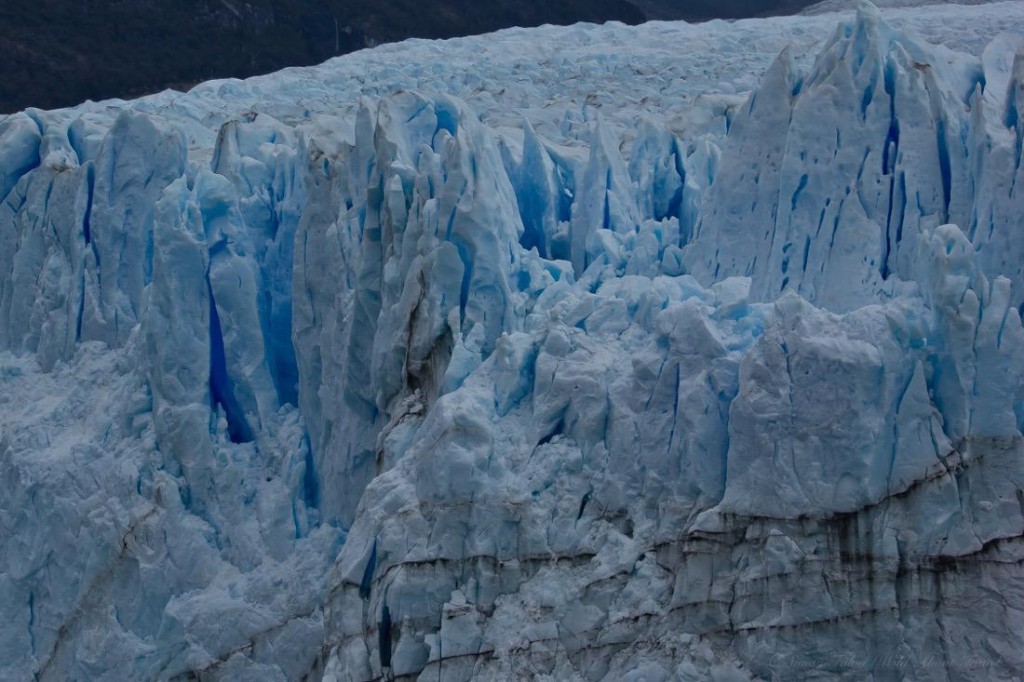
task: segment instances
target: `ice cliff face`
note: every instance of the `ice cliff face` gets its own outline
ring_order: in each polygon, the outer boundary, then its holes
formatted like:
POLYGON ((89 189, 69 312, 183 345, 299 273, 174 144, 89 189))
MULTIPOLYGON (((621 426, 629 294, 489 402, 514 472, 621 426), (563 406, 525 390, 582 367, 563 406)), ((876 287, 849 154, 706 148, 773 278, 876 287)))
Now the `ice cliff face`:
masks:
POLYGON ((1022 4, 894 12, 895 28, 868 5, 852 17, 803 18, 712 27, 719 45, 753 35, 747 62, 764 73, 748 96, 708 83, 735 66, 724 46, 715 69, 657 76, 640 41, 631 67, 599 51, 587 76, 595 38, 634 42, 690 27, 544 29, 449 44, 449 66, 433 63, 434 43, 409 45, 419 69, 399 73, 386 48, 308 71, 125 104, 20 114, 0 120, 0 477, 0 675, 6 679, 500 680, 1015 679, 1023 672, 1024 392, 1022 136, 1024 38, 1007 32, 980 46, 970 36, 1024 20, 1022 4), (534 67, 517 55, 525 36, 540 40, 534 67), (341 77, 366 96, 338 101, 341 77), (578 92, 580 108, 549 111, 578 92), (914 28, 951 44, 941 47, 914 36, 914 28), (638 127, 624 126, 638 109, 649 114, 638 127))

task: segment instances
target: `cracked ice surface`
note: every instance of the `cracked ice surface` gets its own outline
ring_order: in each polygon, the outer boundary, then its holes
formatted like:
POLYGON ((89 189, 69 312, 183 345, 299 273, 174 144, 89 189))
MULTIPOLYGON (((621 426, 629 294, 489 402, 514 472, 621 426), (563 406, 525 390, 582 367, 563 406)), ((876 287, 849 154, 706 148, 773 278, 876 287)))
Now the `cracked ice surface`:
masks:
POLYGON ((0 616, 0 675, 5 679, 578 679, 582 680, 1015 679, 1021 675, 1024 391, 1022 136, 1024 101, 1024 3, 999 3, 736 22, 530 29, 444 42, 411 41, 246 81, 207 82, 191 92, 0 118, 0 616))

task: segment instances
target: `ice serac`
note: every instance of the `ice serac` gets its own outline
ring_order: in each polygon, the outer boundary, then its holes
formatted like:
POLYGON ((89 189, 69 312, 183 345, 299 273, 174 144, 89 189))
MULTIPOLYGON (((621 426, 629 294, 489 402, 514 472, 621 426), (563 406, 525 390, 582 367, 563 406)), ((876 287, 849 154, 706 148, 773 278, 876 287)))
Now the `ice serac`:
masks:
POLYGON ((187 150, 183 133, 146 116, 127 112, 120 115, 103 141, 96 164, 96 178, 89 221, 89 239, 92 255, 86 260, 86 281, 81 326, 81 339, 102 341, 116 346, 124 343, 141 316, 143 291, 150 278, 152 219, 152 207, 167 186, 184 174, 187 150))
POLYGON ((189 480, 208 480, 212 456, 208 445, 210 429, 211 317, 209 286, 207 280, 209 259, 202 217, 183 177, 171 184, 154 207, 153 252, 153 282, 143 327, 157 439, 162 450, 172 458, 167 464, 171 470, 181 470, 189 480), (196 469, 204 469, 201 476, 196 469))
POLYGON ((1019 36, 999 35, 986 51, 984 63, 987 86, 982 96, 976 96, 972 134, 979 177, 976 183, 976 205, 969 232, 973 240, 984 247, 981 251, 985 272, 1006 274, 1011 279, 1013 286, 1012 296, 1015 306, 1024 303, 1024 272, 1021 265, 1021 245, 1015 236, 1024 224, 1024 215, 1020 210, 1024 189, 1024 166, 1021 153, 1024 127, 1019 113, 1024 105, 1024 45, 1019 36))
POLYGON ((28 115, 18 115, 5 122, 2 163, 6 176, 0 187, 4 197, 0 209, 0 231, 7 246, 0 255, 0 314, 4 321, 0 328, 0 345, 20 353, 34 353, 43 367, 48 369, 71 353, 79 337, 83 290, 82 274, 84 266, 94 179, 92 164, 80 165, 69 151, 65 126, 47 124, 28 115))
MULTIPOLYGON (((985 195, 975 191, 983 172, 969 159, 975 152, 970 146, 972 99, 985 85, 981 62, 900 33, 883 21, 875 8, 865 4, 858 11, 854 21, 842 24, 821 51, 807 77, 797 77, 784 55, 768 72, 733 125, 724 150, 725 160, 702 210, 700 230, 688 250, 686 264, 704 282, 731 275, 751 276, 758 299, 770 300, 789 287, 833 310, 851 310, 872 294, 893 292, 896 280, 917 281, 914 255, 919 234, 950 222, 968 228, 985 195)), ((998 228, 1011 232, 1015 221, 998 228)))
POLYGON ((668 130, 649 118, 641 122, 641 128, 630 157, 629 174, 637 189, 637 205, 643 218, 658 221, 673 217, 679 219, 684 233, 680 238, 685 243, 688 239, 688 229, 692 227, 698 205, 695 196, 694 183, 690 182, 685 167, 687 156, 679 139, 668 130))
POLYGON ((569 259, 568 223, 571 216, 576 170, 574 166, 552 153, 537 134, 527 119, 523 124, 523 138, 521 158, 513 161, 509 174, 515 188, 519 211, 524 227, 524 233, 520 243, 527 249, 536 248, 542 257, 565 260, 569 259))
POLYGON ((267 368, 273 381, 279 402, 297 404, 298 369, 291 340, 292 322, 292 280, 295 236, 305 202, 304 178, 301 174, 300 143, 292 129, 269 116, 255 114, 242 120, 232 120, 221 128, 214 150, 210 169, 230 180, 238 197, 238 210, 247 232, 248 247, 258 267, 256 275, 260 289, 257 302, 267 368))
POLYGON ((629 187, 630 177, 615 140, 611 136, 602 119, 598 116, 592 130, 590 145, 590 156, 583 174, 582 184, 575 198, 570 226, 570 255, 574 270, 579 277, 589 265, 598 260, 608 249, 607 241, 617 235, 629 234, 636 231, 640 221, 636 208, 636 201, 629 187))
POLYGON ((981 41, 978 33, 1024 16, 1020 3, 986 7, 894 11, 892 26, 867 4, 851 17, 782 19, 769 23, 579 27, 380 48, 310 69, 56 112, 27 111, 0 121, 0 679, 22 680, 730 680, 1013 680, 1024 674, 1024 370, 1021 112, 1024 108, 1022 37, 1012 31, 981 41), (972 55, 912 36, 919 29, 972 55), (643 49, 611 54, 640 35, 643 49), (524 35, 540 56, 523 56, 524 35))
POLYGON ((732 120, 726 142, 728 152, 719 166, 702 207, 697 226, 685 260, 687 271, 707 276, 709 281, 730 276, 752 276, 758 264, 757 257, 766 242, 771 243, 774 223, 778 213, 779 189, 792 115, 793 101, 800 87, 795 64, 788 50, 784 50, 771 65, 744 107, 732 120))
POLYGON ((543 285, 544 271, 523 269, 519 243, 524 232, 513 187, 503 167, 495 136, 458 102, 444 97, 431 98, 409 92, 363 107, 356 116, 356 144, 344 147, 336 159, 312 155, 310 192, 327 213, 307 212, 299 226, 294 293, 296 354, 299 359, 300 399, 306 416, 325 487, 323 510, 350 524, 361 487, 386 466, 385 438, 408 438, 410 428, 441 395, 457 387, 495 348, 499 336, 520 326, 526 292, 543 285))

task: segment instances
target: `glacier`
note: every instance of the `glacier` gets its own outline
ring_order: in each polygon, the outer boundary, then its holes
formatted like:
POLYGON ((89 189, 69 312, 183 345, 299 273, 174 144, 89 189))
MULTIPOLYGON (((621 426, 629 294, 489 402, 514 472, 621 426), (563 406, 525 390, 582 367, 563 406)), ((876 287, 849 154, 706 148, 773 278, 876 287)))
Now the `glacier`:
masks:
POLYGON ((939 5, 732 22, 546 27, 441 42, 410 41, 245 81, 215 81, 178 93, 0 117, 0 678, 14 680, 716 680, 1017 680, 1024 672, 1024 163, 1024 2, 939 5))

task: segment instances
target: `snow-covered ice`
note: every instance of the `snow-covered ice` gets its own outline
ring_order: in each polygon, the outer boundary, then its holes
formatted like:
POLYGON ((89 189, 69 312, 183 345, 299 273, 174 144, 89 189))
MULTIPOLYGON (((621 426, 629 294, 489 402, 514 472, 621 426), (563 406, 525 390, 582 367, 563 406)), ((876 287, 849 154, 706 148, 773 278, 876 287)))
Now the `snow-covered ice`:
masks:
POLYGON ((891 8, 728 23, 545 27, 442 42, 410 41, 256 79, 205 83, 191 91, 0 117, 0 678, 15 680, 784 680, 1012 680, 1024 675, 1024 238, 1024 2, 891 8))

